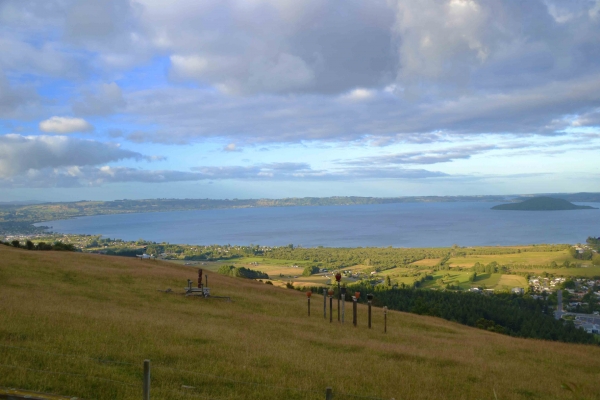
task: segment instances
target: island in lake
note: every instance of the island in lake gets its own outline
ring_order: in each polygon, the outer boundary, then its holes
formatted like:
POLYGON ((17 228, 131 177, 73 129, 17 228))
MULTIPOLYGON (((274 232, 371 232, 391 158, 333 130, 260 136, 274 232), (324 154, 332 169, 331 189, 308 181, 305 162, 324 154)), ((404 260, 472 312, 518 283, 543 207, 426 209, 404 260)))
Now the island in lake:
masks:
POLYGON ((506 210, 529 211, 547 211, 570 210, 593 209, 598 209, 590 206, 582 206, 576 205, 566 200, 549 197, 536 197, 521 202, 498 205, 491 208, 494 210, 506 210))

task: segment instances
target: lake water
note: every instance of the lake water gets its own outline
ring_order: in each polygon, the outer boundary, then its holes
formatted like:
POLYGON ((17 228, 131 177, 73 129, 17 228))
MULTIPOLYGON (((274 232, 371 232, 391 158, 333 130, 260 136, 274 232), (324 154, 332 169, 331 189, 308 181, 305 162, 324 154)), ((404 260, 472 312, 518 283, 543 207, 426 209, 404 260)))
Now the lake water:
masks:
MULTIPOLYGON (((73 219, 47 222, 38 225, 52 226, 55 232, 77 234, 100 234, 106 237, 133 240, 141 239, 181 244, 232 244, 242 245, 255 244, 277 246, 291 244, 312 247, 320 245, 334 247, 438 247, 456 244, 463 246, 506 245, 544 243, 578 243, 593 235, 600 236, 600 210, 585 210, 538 212, 489 210, 498 203, 409 203, 351 206, 295 207, 208 210, 92 216, 73 219)), ((577 203, 596 206, 598 203, 577 203)))

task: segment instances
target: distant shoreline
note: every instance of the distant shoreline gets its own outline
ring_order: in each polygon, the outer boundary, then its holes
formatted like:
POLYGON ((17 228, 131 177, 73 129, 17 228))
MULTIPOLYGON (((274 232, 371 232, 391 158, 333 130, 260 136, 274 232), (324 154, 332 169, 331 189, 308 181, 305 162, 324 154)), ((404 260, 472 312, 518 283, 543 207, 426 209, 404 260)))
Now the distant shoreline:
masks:
MULTIPOLYGON (((45 229, 33 225, 51 221, 63 220, 86 216, 199 210, 282 207, 305 207, 413 203, 445 203, 468 202, 486 203, 495 202, 516 202, 528 199, 532 195, 475 195, 473 196, 418 196, 396 197, 369 197, 347 196, 291 198, 275 199, 157 199, 135 200, 95 201, 63 202, 32 204, 0 204, 0 235, 42 233, 45 229)), ((600 202, 600 193, 552 194, 568 201, 585 202, 600 202)))

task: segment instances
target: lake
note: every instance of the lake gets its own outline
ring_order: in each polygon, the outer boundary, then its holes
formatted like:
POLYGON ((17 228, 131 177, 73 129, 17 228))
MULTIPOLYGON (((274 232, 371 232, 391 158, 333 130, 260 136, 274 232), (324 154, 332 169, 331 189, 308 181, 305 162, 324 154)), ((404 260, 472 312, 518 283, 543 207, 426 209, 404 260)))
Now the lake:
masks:
MULTIPOLYGON (((100 234, 106 237, 133 240, 141 239, 181 244, 224 244, 241 245, 256 244, 274 246, 291 244, 307 247, 323 246, 330 247, 446 247, 455 244, 462 246, 476 246, 584 242, 588 236, 600 236, 600 210, 547 211, 543 212, 489 210, 497 203, 457 202, 453 203, 406 203, 350 206, 291 207, 203 210, 171 212, 91 216, 36 224, 51 226, 54 232, 74 234, 100 234)), ((576 204, 598 206, 597 202, 576 204)))

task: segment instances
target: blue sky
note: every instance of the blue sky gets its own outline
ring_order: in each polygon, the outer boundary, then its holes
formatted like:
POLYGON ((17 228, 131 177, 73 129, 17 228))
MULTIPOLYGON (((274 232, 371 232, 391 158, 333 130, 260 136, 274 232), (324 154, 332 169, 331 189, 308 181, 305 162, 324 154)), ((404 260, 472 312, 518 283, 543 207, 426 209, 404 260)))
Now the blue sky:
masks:
POLYGON ((147 198, 239 198, 348 195, 383 196, 501 194, 598 191, 600 177, 600 0, 505 0, 305 0, 84 0, 3 0, 0 6, 0 201, 147 198))

